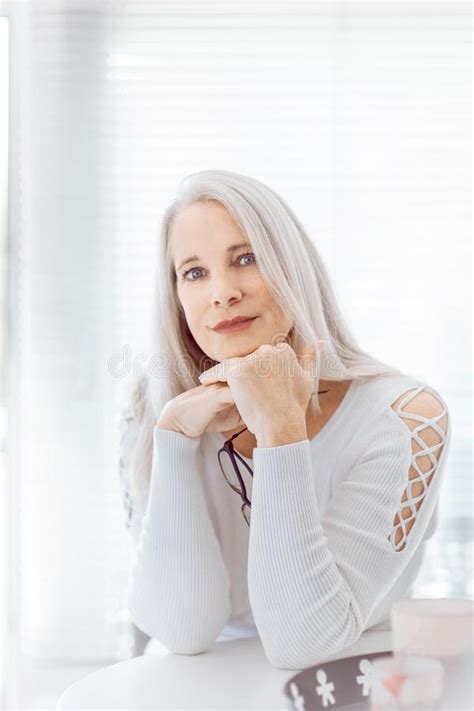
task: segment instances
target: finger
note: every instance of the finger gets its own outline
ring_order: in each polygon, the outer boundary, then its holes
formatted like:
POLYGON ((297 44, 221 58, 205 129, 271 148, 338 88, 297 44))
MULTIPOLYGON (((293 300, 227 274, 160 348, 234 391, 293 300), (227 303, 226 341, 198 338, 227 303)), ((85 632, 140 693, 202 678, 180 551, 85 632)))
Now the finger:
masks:
POLYGON ((238 372, 241 365, 242 358, 235 357, 235 358, 226 359, 199 375, 199 379, 201 383, 206 384, 214 382, 227 382, 230 376, 238 372))
POLYGON ((224 432, 227 430, 245 426, 245 424, 240 416, 236 406, 232 405, 227 407, 224 411, 219 412, 209 424, 206 431, 215 431, 224 432))
POLYGON ((199 377, 201 384, 207 385, 220 382, 227 382, 227 378, 223 376, 208 374, 201 374, 199 377))
POLYGON ((222 370, 222 365, 223 364, 219 363, 199 375, 199 379, 202 384, 208 384, 214 382, 219 382, 224 380, 222 370))
POLYGON ((227 423, 231 423, 231 426, 236 427, 240 425, 243 421, 237 408, 235 404, 228 406, 226 410, 221 411, 218 416, 219 420, 221 419, 227 423))
POLYGON ((222 388, 218 390, 217 394, 215 396, 216 401, 218 404, 227 405, 235 403, 234 396, 229 386, 222 388))
POLYGON ((245 423, 241 417, 239 412, 235 405, 220 414, 218 418, 223 417, 225 425, 225 429, 231 429, 239 427, 245 427, 245 423))

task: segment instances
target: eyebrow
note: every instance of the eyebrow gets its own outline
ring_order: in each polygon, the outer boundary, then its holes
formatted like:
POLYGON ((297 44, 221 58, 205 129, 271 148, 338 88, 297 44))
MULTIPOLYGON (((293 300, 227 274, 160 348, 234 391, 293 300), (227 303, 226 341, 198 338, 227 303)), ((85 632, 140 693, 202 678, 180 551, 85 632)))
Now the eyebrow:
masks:
MULTIPOLYGON (((201 258, 197 255, 192 255, 181 262, 179 266, 175 269, 178 271, 184 266, 189 263, 195 261, 200 261, 201 258)), ((252 246, 247 242, 243 243, 235 244, 229 246, 225 251, 229 253, 244 247, 248 247, 252 246)))

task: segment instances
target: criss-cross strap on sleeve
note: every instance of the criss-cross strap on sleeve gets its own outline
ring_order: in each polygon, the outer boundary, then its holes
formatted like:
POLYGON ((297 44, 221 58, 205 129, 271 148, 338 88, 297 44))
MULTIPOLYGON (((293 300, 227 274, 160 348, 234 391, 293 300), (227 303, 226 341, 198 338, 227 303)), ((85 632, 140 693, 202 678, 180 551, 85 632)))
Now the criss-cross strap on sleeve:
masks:
POLYGON ((447 407, 435 394, 423 385, 399 397, 392 407, 395 413, 404 423, 410 432, 411 448, 412 453, 407 484, 404 490, 399 509, 395 514, 392 531, 389 537, 390 542, 397 552, 405 549, 410 532, 425 498, 439 464, 439 459, 446 441, 448 429, 447 407))

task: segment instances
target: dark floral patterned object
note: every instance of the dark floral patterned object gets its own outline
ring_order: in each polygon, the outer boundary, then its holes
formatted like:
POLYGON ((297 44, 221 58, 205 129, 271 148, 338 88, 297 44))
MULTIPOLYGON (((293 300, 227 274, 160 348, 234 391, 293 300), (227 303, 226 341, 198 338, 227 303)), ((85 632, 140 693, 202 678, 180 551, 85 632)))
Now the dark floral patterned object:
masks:
POLYGON ((370 708, 369 699, 373 670, 371 662, 378 657, 392 654, 391 650, 344 658, 325 663, 303 670, 291 678, 284 687, 284 691, 290 702, 290 708, 300 711, 319 711, 323 709, 366 711, 370 708))

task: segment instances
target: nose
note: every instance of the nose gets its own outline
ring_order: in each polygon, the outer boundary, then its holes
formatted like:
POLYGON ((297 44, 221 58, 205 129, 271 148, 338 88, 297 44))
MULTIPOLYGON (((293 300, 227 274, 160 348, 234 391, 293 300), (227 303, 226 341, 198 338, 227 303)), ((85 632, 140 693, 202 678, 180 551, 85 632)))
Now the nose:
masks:
POLYGON ((211 304, 214 306, 225 306, 239 301, 242 297, 242 293, 238 286, 232 282, 228 275, 221 275, 223 276, 213 279, 211 291, 211 304))

